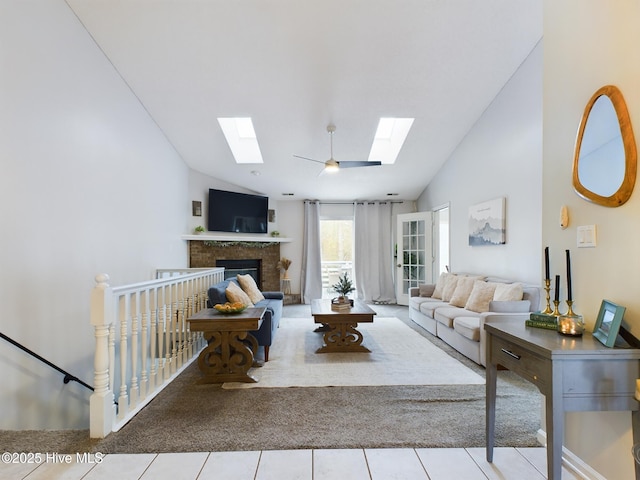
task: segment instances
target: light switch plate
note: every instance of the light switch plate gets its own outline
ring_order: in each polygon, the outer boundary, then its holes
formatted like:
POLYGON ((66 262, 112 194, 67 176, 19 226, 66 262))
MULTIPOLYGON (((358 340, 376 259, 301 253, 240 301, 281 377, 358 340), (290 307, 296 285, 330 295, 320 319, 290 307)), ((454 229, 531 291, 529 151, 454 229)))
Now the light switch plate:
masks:
POLYGON ((577 226, 577 247, 581 248, 588 247, 596 247, 596 225, 587 225, 583 226, 577 226))

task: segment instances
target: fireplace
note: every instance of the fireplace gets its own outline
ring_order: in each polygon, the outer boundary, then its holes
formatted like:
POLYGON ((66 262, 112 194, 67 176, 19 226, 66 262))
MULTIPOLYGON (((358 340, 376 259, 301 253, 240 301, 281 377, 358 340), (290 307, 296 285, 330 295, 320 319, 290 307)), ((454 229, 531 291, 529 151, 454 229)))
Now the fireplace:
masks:
MULTIPOLYGON (((189 242, 189 267, 196 268, 223 266, 227 269, 240 269, 244 270, 257 268, 256 275, 260 278, 255 281, 261 291, 280 291, 280 271, 277 267, 280 257, 280 243, 275 242, 266 244, 261 242, 218 241, 212 242, 193 240, 189 242), (247 265, 246 261, 258 263, 257 267, 253 265, 247 265), (221 263, 230 261, 234 263, 221 263)), ((236 271, 231 276, 241 273, 236 271)))
POLYGON ((253 277, 257 285, 261 285, 261 265, 262 261, 259 259, 216 259, 216 267, 225 267, 224 278, 227 279, 233 277, 239 274, 243 275, 248 274, 253 277))

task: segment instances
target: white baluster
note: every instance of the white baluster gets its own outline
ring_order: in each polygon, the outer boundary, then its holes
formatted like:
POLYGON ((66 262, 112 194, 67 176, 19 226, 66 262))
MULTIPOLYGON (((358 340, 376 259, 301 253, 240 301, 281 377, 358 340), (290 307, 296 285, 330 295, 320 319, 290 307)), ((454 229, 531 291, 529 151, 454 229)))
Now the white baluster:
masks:
POLYGON ((188 288, 188 282, 182 282, 182 292, 181 299, 182 297, 181 320, 182 350, 182 365, 186 364, 188 360, 189 344, 188 332, 186 318, 188 318, 189 299, 188 288))
POLYGON ((165 318, 164 331, 165 353, 165 362, 164 366, 165 370, 164 376, 165 380, 170 377, 171 363, 171 351, 173 346, 172 342, 171 323, 172 312, 171 301, 171 286, 167 285, 164 289, 164 308, 165 318))
POLYGON ((120 336, 120 350, 119 354, 120 364, 120 373, 121 379, 120 390, 118 400, 118 418, 123 418, 128 412, 128 399, 126 379, 127 375, 127 357, 128 349, 127 332, 129 323, 128 319, 129 303, 129 296, 128 294, 120 296, 119 320, 120 336))
POLYGON ((157 350, 158 342, 157 331, 158 333, 157 300, 157 289, 151 289, 149 293, 149 301, 151 312, 150 339, 151 337, 150 348, 150 368, 149 391, 154 391, 157 385, 158 385, 156 376, 157 374, 157 369, 158 359, 160 358, 160 354, 157 350))
POLYGON ((115 394, 115 376, 114 374, 116 366, 115 352, 116 334, 116 330, 117 326, 115 322, 112 322, 109 328, 108 344, 109 356, 110 373, 109 377, 109 389, 115 394))
MULTIPOLYGON (((195 312, 196 292, 195 290, 196 280, 191 280, 189 283, 189 294, 188 299, 187 318, 191 317, 195 312)), ((186 329, 188 337, 188 351, 187 355, 190 359, 193 355, 193 343, 194 339, 188 322, 186 325, 186 329)))
POLYGON ((112 318, 111 309, 111 290, 108 283, 110 277, 105 274, 95 276, 96 285, 92 291, 90 302, 90 319, 95 331, 96 348, 94 358, 94 392, 90 398, 90 438, 103 438, 111 432, 114 419, 114 398, 113 391, 109 389, 108 333, 112 318))
POLYGON ((170 328, 172 341, 171 358, 170 371, 172 375, 176 373, 177 367, 177 360, 178 344, 179 338, 177 333, 178 323, 178 308, 177 289, 175 284, 170 285, 171 305, 170 328))
POLYGON ((130 297, 130 304, 129 309, 131 321, 131 364, 130 407, 135 407, 139 400, 138 360, 139 340, 139 292, 134 292, 130 297))
POLYGON ((149 290, 145 289, 141 294, 140 302, 141 318, 141 361, 142 363, 141 368, 140 391, 140 399, 144 399, 147 395, 148 391, 148 368, 149 350, 148 333, 149 311, 149 304, 148 300, 149 296, 149 290))
POLYGON ((184 345, 183 327, 184 319, 184 300, 183 289, 184 283, 179 281, 176 285, 177 306, 176 311, 176 331, 178 338, 177 342, 178 344, 178 350, 176 356, 177 362, 176 369, 180 369, 183 365, 184 345))

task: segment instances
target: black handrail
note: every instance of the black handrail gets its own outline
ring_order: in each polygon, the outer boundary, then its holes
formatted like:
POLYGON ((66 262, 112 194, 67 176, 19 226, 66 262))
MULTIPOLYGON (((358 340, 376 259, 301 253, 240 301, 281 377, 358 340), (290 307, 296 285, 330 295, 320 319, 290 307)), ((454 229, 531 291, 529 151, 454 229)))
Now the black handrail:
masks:
POLYGON ((57 366, 51 362, 45 359, 41 356, 2 333, 0 331, 0 337, 27 353, 61 373, 65 375, 63 380, 64 384, 68 384, 70 381, 74 381, 91 390, 94 391, 94 388, 78 378, 66 371, 57 366))

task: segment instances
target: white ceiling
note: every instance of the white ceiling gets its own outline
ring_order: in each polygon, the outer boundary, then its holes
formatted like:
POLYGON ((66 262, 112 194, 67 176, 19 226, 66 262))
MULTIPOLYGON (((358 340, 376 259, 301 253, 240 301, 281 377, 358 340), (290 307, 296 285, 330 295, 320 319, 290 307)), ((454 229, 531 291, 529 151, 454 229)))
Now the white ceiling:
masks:
POLYGON ((188 165, 195 170, 278 200, 313 198, 324 200, 382 199, 393 192, 403 199, 415 199, 542 37, 542 2, 536 0, 167 0, 65 0, 188 165), (328 123, 335 123, 334 156, 337 160, 366 160, 380 116, 415 117, 415 121, 396 164, 343 170, 336 174, 319 176, 322 165, 295 158, 293 154, 324 160, 329 159, 328 123), (216 119, 229 116, 252 116, 264 160, 260 165, 236 165, 216 119))

